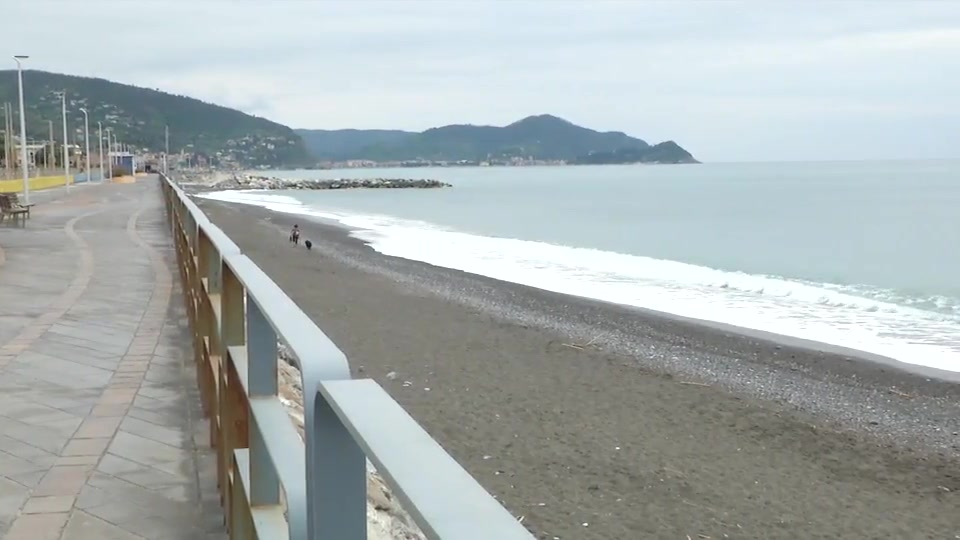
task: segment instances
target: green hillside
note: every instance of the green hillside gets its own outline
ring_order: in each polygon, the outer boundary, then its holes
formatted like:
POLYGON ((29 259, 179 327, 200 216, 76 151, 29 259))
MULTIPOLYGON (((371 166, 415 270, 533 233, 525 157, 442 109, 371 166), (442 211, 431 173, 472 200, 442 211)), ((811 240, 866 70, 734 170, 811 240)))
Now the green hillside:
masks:
MULTIPOLYGON (((208 156, 215 163, 249 166, 293 166, 307 164, 311 159, 298 135, 286 126, 235 110, 191 98, 99 79, 28 70, 24 74, 27 128, 28 138, 42 140, 49 139, 48 119, 53 121, 55 141, 62 141, 61 103, 55 92, 65 90, 67 94, 68 131, 72 142, 82 141, 83 117, 80 108, 84 107, 89 111, 91 138, 95 137, 96 121, 110 127, 121 141, 149 151, 162 152, 164 148, 164 125, 169 126, 171 154, 182 151, 208 156)), ((16 70, 0 70, 0 103, 11 102, 16 117, 18 98, 16 70)))
POLYGON ((430 129, 421 133, 380 130, 343 130, 337 131, 297 130, 314 156, 326 159, 363 159, 377 161, 409 161, 413 160, 456 161, 508 160, 517 157, 539 160, 562 160, 572 163, 631 163, 635 162, 690 163, 697 162, 691 154, 672 141, 651 146, 646 142, 619 132, 600 132, 579 126, 550 114, 529 117, 503 127, 466 125, 452 125, 430 129))

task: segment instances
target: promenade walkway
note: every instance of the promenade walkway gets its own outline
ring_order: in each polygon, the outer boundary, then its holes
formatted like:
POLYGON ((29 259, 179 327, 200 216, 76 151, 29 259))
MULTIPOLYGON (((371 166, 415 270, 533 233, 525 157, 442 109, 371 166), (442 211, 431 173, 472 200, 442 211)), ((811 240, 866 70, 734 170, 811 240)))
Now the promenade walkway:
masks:
POLYGON ((190 339, 158 179, 149 176, 135 184, 88 185, 31 194, 37 205, 25 227, 0 224, 0 538, 7 540, 48 540, 208 539, 225 538, 216 484, 215 459, 208 445, 210 433, 202 417, 190 352, 190 339))

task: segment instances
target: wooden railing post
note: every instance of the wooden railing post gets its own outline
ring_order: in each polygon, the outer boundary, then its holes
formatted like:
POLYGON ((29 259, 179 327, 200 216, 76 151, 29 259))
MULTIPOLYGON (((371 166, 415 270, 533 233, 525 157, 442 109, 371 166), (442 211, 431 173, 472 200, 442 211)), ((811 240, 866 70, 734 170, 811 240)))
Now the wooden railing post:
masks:
POLYGON ((220 434, 217 446, 218 464, 224 507, 227 513, 226 523, 231 523, 231 515, 234 510, 230 497, 235 473, 232 469, 234 449, 248 447, 248 422, 245 398, 241 394, 243 390, 237 373, 229 356, 228 347, 244 345, 246 316, 244 303, 245 293, 242 283, 238 280, 225 261, 220 262, 221 287, 220 297, 221 305, 221 321, 219 351, 221 361, 219 373, 219 414, 220 434))
POLYGON ((191 257, 191 261, 196 261, 191 266, 195 293, 197 313, 195 331, 199 345, 197 362, 199 382, 203 389, 201 393, 203 398, 204 408, 210 419, 210 444, 216 446, 218 428, 217 386, 218 361, 219 350, 216 346, 218 338, 215 327, 216 323, 209 291, 204 289, 203 278, 209 279, 207 270, 215 259, 219 265, 219 255, 203 230, 197 230, 196 258, 191 257))

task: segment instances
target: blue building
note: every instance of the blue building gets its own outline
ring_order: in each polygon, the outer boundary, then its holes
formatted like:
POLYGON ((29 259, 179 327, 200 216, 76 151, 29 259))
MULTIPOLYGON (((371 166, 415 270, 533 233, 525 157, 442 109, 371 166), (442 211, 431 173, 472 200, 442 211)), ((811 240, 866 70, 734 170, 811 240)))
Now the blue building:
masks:
POLYGON ((124 175, 134 175, 136 171, 136 158, 134 154, 127 152, 111 152, 109 155, 110 161, 113 165, 114 168, 121 168, 124 175))

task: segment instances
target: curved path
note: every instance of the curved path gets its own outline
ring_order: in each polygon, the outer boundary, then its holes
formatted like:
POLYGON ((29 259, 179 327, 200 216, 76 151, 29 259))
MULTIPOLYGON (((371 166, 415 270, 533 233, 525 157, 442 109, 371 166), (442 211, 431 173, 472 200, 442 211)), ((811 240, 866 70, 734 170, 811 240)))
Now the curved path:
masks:
POLYGON ((172 271, 173 254, 157 178, 147 178, 137 183, 82 186, 52 194, 35 207, 26 227, 0 226, 4 263, 0 268, 0 536, 6 540, 224 538, 211 451, 205 446, 208 430, 203 424, 189 357, 189 337, 181 302, 170 300, 180 292, 172 271))

